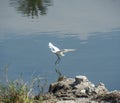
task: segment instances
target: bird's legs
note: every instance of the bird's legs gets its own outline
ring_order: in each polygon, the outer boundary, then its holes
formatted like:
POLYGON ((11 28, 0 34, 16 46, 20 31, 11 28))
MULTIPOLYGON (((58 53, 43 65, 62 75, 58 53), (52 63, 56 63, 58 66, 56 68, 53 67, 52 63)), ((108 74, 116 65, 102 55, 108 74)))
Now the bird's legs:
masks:
POLYGON ((58 81, 60 77, 61 78, 62 77, 62 73, 60 71, 57 67, 57 66, 60 62, 61 59, 59 55, 57 55, 57 60, 55 62, 55 70, 58 75, 58 81))
POLYGON ((61 59, 59 55, 56 56, 58 57, 56 61, 55 60, 55 65, 59 64, 61 59))

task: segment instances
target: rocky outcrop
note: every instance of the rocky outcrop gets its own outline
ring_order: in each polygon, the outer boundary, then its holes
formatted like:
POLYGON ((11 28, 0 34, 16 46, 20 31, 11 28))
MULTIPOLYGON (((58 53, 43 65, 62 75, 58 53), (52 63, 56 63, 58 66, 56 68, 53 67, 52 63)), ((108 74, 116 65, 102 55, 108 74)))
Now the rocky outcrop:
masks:
POLYGON ((45 100, 49 101, 45 103, 120 103, 120 93, 119 91, 115 91, 109 92, 103 83, 100 82, 98 85, 96 85, 89 81, 87 77, 86 76, 82 76, 80 75, 73 78, 61 77, 57 82, 50 84, 49 91, 44 96, 44 100, 45 100))
POLYGON ((86 76, 83 76, 79 75, 81 76, 76 76, 75 79, 71 78, 68 78, 64 77, 63 80, 53 83, 50 85, 49 92, 54 94, 54 96, 63 100, 76 100, 74 99, 82 97, 86 98, 90 98, 94 96, 95 95, 99 95, 107 93, 108 91, 103 83, 99 83, 98 86, 96 86, 91 82, 88 80, 86 76))

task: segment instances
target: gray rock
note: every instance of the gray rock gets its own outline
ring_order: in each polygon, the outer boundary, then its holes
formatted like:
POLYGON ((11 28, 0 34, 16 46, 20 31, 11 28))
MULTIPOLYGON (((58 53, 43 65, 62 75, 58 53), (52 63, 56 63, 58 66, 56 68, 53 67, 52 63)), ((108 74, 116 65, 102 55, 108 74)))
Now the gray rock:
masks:
POLYGON ((76 102, 72 100, 62 101, 64 100, 56 102, 59 103, 76 103, 76 102))
POLYGON ((50 84, 49 91, 50 92, 55 93, 61 91, 59 90, 64 90, 64 91, 72 89, 71 88, 71 86, 69 85, 74 84, 72 83, 76 80, 71 78, 70 78, 66 78, 64 79, 61 81, 60 81, 50 84))
MULTIPOLYGON (((109 92, 103 83, 100 82, 97 86, 91 82, 90 82, 86 76, 83 76, 79 75, 81 76, 76 76, 74 80, 74 78, 70 78, 62 77, 56 82, 51 84, 49 90, 47 94, 46 92, 46 94, 42 96, 45 101, 45 103, 120 103, 120 91, 115 91, 109 92)), ((36 98, 37 100, 37 95, 36 98)))
POLYGON ((80 84, 82 82, 87 82, 88 80, 86 76, 78 75, 80 76, 76 76, 75 78, 75 82, 76 84, 80 84))
POLYGON ((56 103, 69 103, 69 101, 71 101, 70 103, 73 103, 71 102, 75 103, 98 103, 97 101, 93 101, 90 99, 94 96, 100 95, 108 92, 108 91, 103 83, 99 83, 99 84, 100 85, 96 86, 91 82, 90 82, 86 76, 78 75, 80 76, 76 76, 75 79, 71 78, 68 78, 64 77, 60 80, 56 82, 51 84, 49 90, 49 92, 53 94, 57 99, 62 100, 56 103), (78 100, 78 99, 82 101, 83 102, 78 102, 78 101, 76 102, 74 101, 78 100), (63 100, 64 102, 61 101, 63 100), (84 98, 86 99, 83 99, 84 98))
POLYGON ((99 84, 95 89, 95 93, 98 95, 104 94, 108 92, 108 91, 104 84, 100 82, 99 84))
POLYGON ((112 92, 108 92, 104 94, 100 95, 97 96, 96 99, 98 101, 101 103, 120 103, 120 91, 110 91, 112 92))

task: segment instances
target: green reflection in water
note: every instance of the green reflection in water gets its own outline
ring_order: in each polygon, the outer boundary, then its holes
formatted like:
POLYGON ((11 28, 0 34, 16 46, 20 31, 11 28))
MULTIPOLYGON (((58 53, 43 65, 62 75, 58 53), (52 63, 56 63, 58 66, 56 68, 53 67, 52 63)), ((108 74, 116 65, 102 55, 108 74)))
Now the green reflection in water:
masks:
POLYGON ((16 10, 26 16, 28 16, 33 17, 31 18, 38 17, 40 15, 46 15, 47 13, 47 8, 48 6, 52 6, 53 2, 52 4, 52 0, 10 0, 10 5, 14 7, 15 7, 16 10))

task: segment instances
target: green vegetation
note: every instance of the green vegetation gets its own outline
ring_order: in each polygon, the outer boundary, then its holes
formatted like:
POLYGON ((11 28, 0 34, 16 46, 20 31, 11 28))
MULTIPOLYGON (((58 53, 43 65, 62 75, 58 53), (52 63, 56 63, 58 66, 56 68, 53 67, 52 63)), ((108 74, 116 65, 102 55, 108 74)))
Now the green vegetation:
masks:
POLYGON ((34 98, 33 100, 32 96, 30 99, 29 96, 30 92, 26 84, 27 83, 20 83, 20 81, 16 81, 14 82, 14 81, 7 84, 9 85, 3 86, 5 85, 1 85, 0 88, 1 92, 0 90, 1 101, 0 102, 3 103, 33 103, 34 98))
MULTIPOLYGON (((29 82, 25 82, 24 80, 20 78, 21 79, 17 79, 13 81, 11 81, 6 78, 6 82, 4 83, 0 82, 0 103, 43 103, 43 100, 41 96, 38 97, 40 98, 35 99, 35 93, 33 92, 37 91, 38 93, 36 94, 43 94, 44 92, 44 90, 47 85, 47 80, 45 79, 43 79, 39 77, 34 77, 36 78, 32 78, 32 80, 31 80, 29 84, 29 82)), ((5 74, 7 78, 7 69, 5 66, 5 74)))

